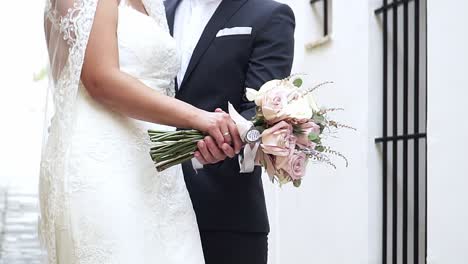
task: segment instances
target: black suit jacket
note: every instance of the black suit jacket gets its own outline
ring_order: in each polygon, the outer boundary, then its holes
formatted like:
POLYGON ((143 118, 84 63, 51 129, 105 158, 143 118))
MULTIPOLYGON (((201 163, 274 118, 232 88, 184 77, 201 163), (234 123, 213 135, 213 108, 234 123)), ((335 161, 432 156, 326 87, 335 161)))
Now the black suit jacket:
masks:
MULTIPOLYGON (((290 74, 293 61, 295 18, 289 6, 270 0, 223 0, 206 27, 195 49, 183 81, 177 89, 176 97, 197 107, 209 111, 221 108, 227 111, 227 105, 230 101, 238 111, 246 117, 251 117, 256 113, 254 104, 245 100, 245 87, 258 89, 261 85, 270 80, 284 78, 290 74), (219 30, 234 27, 252 27, 252 34, 215 37, 219 30)), ((217 164, 206 166, 196 174, 190 162, 183 165, 185 179, 193 204, 201 231, 270 232, 264 194, 261 178, 261 169, 257 167, 253 173, 240 174, 237 157, 217 164)), ((176 8, 182 0, 165 0, 168 22, 172 34, 176 8)))

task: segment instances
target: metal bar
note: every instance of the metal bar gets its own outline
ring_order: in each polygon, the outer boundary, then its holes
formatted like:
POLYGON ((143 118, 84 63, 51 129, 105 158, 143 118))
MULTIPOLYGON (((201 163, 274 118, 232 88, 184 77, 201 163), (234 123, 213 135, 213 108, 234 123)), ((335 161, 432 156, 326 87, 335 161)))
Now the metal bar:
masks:
MULTIPOLYGON (((408 85, 409 66, 408 53, 409 46, 408 19, 408 3, 406 0, 403 5, 403 41, 404 45, 403 64, 403 130, 403 134, 407 135, 408 131, 408 85)), ((403 144, 403 210, 402 251, 403 264, 408 264, 408 139, 404 139, 403 144)))
MULTIPOLYGON (((427 158, 428 142, 426 139, 424 143, 425 147, 424 151, 425 171, 424 176, 425 182, 424 186, 425 192, 424 191, 425 211, 425 218, 424 241, 424 264, 427 264, 428 255, 427 252, 427 244, 428 240, 427 238, 428 230, 427 226, 428 218, 427 212, 428 204, 428 183, 427 179, 428 167, 427 158)), ((428 101, 428 94, 427 83, 428 79, 427 62, 428 55, 427 42, 427 1, 424 1, 424 14, 425 22, 424 20, 425 28, 425 32, 424 36, 425 36, 424 42, 425 48, 425 53, 424 55, 426 59, 424 65, 425 87, 424 86, 425 93, 425 114, 424 130, 427 134, 427 125, 428 117, 427 113, 428 101)))
POLYGON ((328 0, 323 0, 323 4, 324 20, 324 36, 327 36, 328 34, 328 21, 329 23, 328 14, 328 0))
POLYGON ((375 143, 390 142, 404 140, 408 140, 424 138, 426 137, 426 133, 420 133, 416 134, 404 135, 385 137, 375 139, 375 143))
MULTIPOLYGON (((393 179, 392 186, 392 196, 393 200, 392 207, 392 259, 393 264, 397 264, 398 248, 398 179, 398 142, 393 140, 392 155, 392 175, 393 179)), ((392 97, 393 104, 392 108, 393 130, 393 136, 397 136, 398 132, 398 9, 394 7, 393 12, 393 62, 392 60, 393 68, 393 99, 392 97)), ((392 0, 395 5, 399 2, 397 0, 392 0)))
MULTIPOLYGON (((387 254, 388 214, 388 145, 386 140, 383 144, 383 158, 382 175, 383 173, 382 182, 382 201, 383 205, 382 218, 382 263, 387 264, 388 252, 387 254)), ((386 138, 388 133, 388 65, 388 15, 386 11, 383 15, 383 137, 386 138)), ((387 5, 388 0, 383 0, 383 6, 387 5)))
POLYGON ((323 2, 323 14, 324 20, 323 18, 324 30, 324 36, 327 36, 329 31, 329 23, 328 4, 328 0, 310 0, 310 4, 315 4, 321 1, 323 2))
MULTIPOLYGON (((414 39, 415 37, 414 46, 415 44, 414 65, 414 71, 415 75, 414 80, 414 133, 417 134, 419 133, 419 103, 420 75, 420 8, 420 4, 419 0, 415 0, 414 14, 415 34, 414 39)), ((419 202, 419 140, 415 140, 414 145, 414 233, 413 245, 414 251, 414 264, 419 264, 419 209, 420 211, 419 202)))
MULTIPOLYGON (((388 4, 386 4, 379 8, 374 11, 375 14, 378 15, 382 13, 386 13, 383 11, 386 11, 390 9, 392 9, 399 6, 404 3, 407 2, 414 1, 412 0, 401 0, 388 4)), ((319 1, 321 0, 311 0, 315 2, 319 1)))

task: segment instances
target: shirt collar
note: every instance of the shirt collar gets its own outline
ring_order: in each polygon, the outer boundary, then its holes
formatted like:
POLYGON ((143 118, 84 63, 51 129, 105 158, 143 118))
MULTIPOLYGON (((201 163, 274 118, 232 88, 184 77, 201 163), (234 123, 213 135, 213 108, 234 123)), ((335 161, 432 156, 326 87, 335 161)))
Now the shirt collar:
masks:
POLYGON ((198 5, 205 4, 221 3, 223 1, 221 0, 190 0, 192 4, 198 5))

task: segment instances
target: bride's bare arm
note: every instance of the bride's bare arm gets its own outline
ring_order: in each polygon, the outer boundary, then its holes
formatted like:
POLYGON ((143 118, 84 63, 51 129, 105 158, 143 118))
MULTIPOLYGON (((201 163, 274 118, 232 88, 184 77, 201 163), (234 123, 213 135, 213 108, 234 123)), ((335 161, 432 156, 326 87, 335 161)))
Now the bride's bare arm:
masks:
POLYGON ((146 86, 138 80, 127 74, 120 71, 119 64, 117 35, 118 9, 118 0, 99 0, 93 27, 88 43, 81 78, 84 85, 91 96, 97 101, 114 110, 130 117, 150 122, 183 128, 192 128, 205 132, 214 137, 219 146, 232 139, 237 151, 241 145, 236 127, 227 114, 206 112, 174 98, 163 95, 146 86), (228 131, 231 135, 229 140, 226 136, 228 131))

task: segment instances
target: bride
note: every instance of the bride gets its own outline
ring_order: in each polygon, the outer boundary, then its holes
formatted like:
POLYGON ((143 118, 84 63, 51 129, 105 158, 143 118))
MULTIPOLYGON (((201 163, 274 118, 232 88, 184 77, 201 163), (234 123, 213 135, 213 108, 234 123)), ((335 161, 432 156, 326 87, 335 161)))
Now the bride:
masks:
POLYGON ((48 130, 42 154, 40 185, 41 214, 40 233, 48 254, 48 264, 91 264, 178 263, 199 264, 204 262, 196 220, 180 167, 175 167, 158 174, 149 156, 150 145, 146 133, 147 129, 170 130, 174 127, 198 129, 215 138, 219 146, 238 139, 236 127, 227 114, 206 112, 173 98, 174 92, 174 79, 179 69, 179 59, 174 41, 169 33, 162 0, 46 0, 45 27, 51 73, 52 118, 46 118, 48 130))

